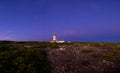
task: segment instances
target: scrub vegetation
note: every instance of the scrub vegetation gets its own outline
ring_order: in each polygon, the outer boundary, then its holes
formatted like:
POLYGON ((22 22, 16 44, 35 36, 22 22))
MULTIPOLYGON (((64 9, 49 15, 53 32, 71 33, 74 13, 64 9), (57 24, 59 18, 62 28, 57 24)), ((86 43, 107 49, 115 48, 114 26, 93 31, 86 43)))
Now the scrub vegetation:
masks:
POLYGON ((120 43, 99 42, 81 42, 63 43, 57 43, 39 42, 18 42, 12 41, 14 42, 8 41, 0 41, 0 73, 120 73, 120 43))
POLYGON ((1 42, 0 47, 0 73, 50 73, 50 64, 48 60, 47 61, 47 56, 45 52, 45 50, 44 52, 41 48, 31 47, 25 47, 25 44, 27 45, 32 43, 27 43, 19 42, 19 45, 18 42, 1 42), (20 46, 20 45, 24 45, 24 46, 20 46))

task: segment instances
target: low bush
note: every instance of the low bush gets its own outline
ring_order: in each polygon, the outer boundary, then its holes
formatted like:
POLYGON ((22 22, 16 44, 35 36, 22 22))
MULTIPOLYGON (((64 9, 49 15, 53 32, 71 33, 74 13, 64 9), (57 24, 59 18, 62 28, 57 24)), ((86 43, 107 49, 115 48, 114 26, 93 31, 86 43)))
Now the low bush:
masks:
POLYGON ((0 54, 0 73, 50 73, 50 64, 48 60, 47 59, 46 54, 42 49, 36 48, 32 48, 18 47, 14 48, 12 45, 12 47, 10 46, 4 47, 6 46, 2 47, 4 46, 0 47, 0 51, 1 49, 0 54))
POLYGON ((94 49, 93 51, 90 47, 89 49, 84 49, 80 52, 85 53, 90 53, 94 52, 94 49))
POLYGON ((86 66, 90 65, 90 61, 88 60, 81 60, 81 62, 82 66, 86 66))
POLYGON ((101 59, 104 60, 102 59, 109 61, 116 62, 120 62, 120 50, 114 50, 107 53, 107 54, 102 56, 101 59))

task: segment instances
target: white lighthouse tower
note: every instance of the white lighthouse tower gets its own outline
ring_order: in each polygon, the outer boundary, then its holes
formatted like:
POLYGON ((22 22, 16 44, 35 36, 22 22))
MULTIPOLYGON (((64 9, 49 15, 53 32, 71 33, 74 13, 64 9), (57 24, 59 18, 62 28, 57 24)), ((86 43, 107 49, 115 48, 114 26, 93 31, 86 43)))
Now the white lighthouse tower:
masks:
POLYGON ((64 43, 66 41, 62 40, 57 40, 56 37, 56 33, 54 32, 53 36, 53 40, 49 40, 46 42, 57 43, 64 43))
POLYGON ((53 37, 53 41, 56 41, 56 33, 54 31, 53 37))

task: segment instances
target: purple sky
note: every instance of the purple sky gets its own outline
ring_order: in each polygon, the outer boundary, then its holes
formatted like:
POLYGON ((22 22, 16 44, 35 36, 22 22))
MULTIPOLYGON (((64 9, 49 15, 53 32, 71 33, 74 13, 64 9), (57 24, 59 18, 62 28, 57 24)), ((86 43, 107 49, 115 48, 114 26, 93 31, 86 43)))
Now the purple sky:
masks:
POLYGON ((54 31, 55 32, 57 33, 57 39, 61 40, 72 41, 89 41, 93 42, 94 41, 99 42, 97 41, 116 42, 120 42, 120 0, 0 0, 0 40, 5 40, 24 41, 43 41, 47 40, 52 39, 52 35, 54 31))

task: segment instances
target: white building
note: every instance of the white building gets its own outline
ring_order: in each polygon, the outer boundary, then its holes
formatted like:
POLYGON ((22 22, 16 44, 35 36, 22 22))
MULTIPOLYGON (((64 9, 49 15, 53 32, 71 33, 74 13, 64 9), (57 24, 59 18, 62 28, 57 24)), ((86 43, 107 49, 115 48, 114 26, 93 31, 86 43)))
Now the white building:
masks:
POLYGON ((57 40, 56 37, 56 33, 54 33, 53 36, 53 40, 46 41, 48 42, 55 43, 53 42, 60 43, 64 43, 66 41, 62 40, 57 40))

